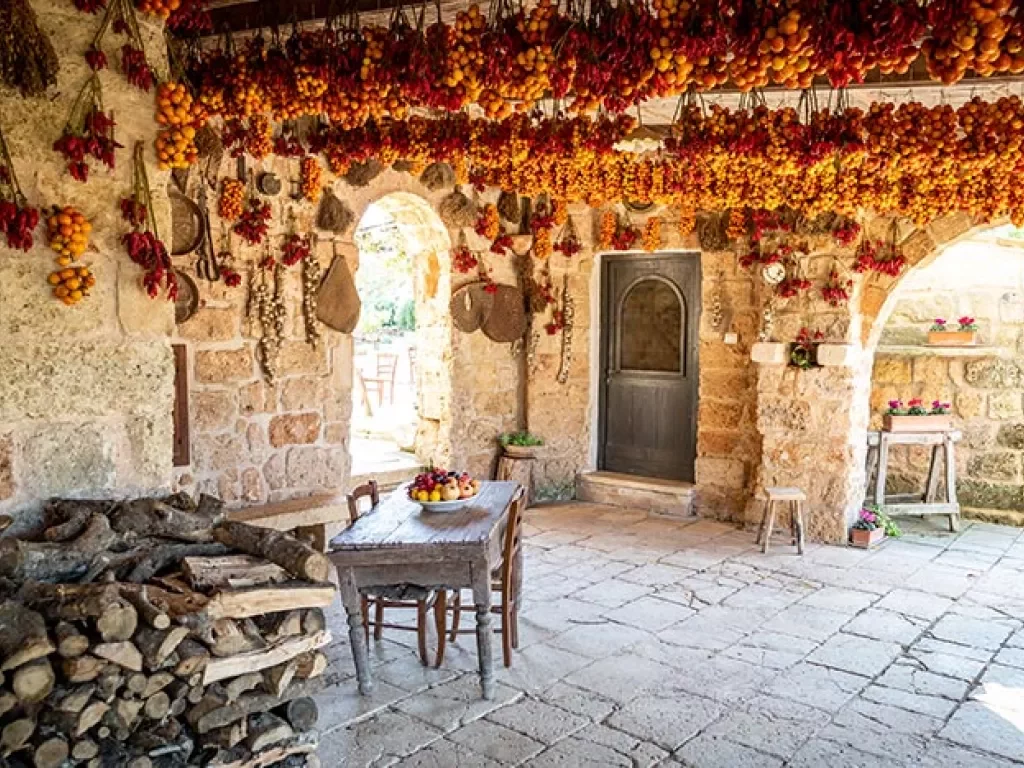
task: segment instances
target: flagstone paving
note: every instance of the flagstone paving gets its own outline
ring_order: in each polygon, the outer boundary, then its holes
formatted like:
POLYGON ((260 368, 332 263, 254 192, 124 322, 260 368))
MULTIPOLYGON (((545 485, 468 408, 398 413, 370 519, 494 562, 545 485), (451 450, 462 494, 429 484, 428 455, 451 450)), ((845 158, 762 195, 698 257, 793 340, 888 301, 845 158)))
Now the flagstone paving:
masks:
POLYGON ((966 521, 960 534, 944 533, 938 521, 906 521, 906 535, 871 551, 811 544, 801 558, 781 541, 765 556, 753 544, 754 533, 699 518, 676 520, 590 504, 575 503, 531 508, 525 519, 525 580, 519 649, 509 670, 500 666, 500 642, 496 646, 499 685, 493 701, 480 700, 472 635, 450 646, 442 669, 423 669, 415 653, 415 633, 387 631, 371 652, 376 691, 369 698, 357 695, 344 618, 337 606, 332 613, 331 685, 321 696, 321 762, 326 766, 603 768, 608 767, 789 768, 1007 768, 1024 765, 1024 530, 966 521))

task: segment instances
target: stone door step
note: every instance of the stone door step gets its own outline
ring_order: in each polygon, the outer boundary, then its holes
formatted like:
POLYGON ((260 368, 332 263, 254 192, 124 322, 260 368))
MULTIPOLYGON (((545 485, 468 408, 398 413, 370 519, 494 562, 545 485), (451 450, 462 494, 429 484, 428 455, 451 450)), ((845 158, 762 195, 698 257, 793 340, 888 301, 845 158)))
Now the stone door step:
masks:
POLYGON ((581 500, 637 510, 644 510, 675 517, 687 517, 692 515, 695 487, 690 483, 603 471, 583 472, 577 477, 576 492, 577 498, 581 500))

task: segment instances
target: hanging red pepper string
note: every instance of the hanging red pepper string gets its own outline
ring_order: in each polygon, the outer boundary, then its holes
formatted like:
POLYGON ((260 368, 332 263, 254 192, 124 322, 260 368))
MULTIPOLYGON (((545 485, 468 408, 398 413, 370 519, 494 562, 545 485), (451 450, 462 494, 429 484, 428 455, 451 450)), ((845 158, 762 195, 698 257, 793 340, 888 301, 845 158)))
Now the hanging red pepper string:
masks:
POLYGON ((130 259, 144 269, 143 283, 149 296, 155 298, 159 295, 162 282, 164 286, 166 298, 173 301, 177 298, 178 288, 177 280, 166 248, 159 238, 152 202, 150 188, 144 162, 144 143, 140 141, 135 144, 133 156, 133 191, 129 206, 127 199, 121 202, 122 214, 131 214, 132 230, 124 235, 122 239, 130 259))
POLYGON ((21 189, 15 171, 12 158, 1 125, 0 128, 0 229, 6 236, 8 247, 29 252, 34 243, 33 232, 39 223, 40 215, 37 209, 28 205, 28 201, 21 189))
POLYGON ((116 124, 112 113, 105 113, 102 102, 102 88, 98 77, 94 72, 84 85, 73 104, 61 137, 53 144, 53 149, 65 157, 69 173, 74 179, 84 182, 88 180, 89 168, 86 158, 91 156, 113 170, 115 163, 115 149, 123 147, 115 140, 114 131, 116 124))

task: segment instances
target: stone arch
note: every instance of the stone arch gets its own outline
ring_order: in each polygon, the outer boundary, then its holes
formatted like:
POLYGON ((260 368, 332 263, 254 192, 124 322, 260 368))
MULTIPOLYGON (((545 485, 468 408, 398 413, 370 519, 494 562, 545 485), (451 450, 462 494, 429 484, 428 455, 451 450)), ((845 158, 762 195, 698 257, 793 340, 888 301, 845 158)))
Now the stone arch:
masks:
POLYGON ((375 184, 376 195, 363 201, 358 212, 360 222, 371 207, 383 209, 395 223, 407 254, 412 260, 414 293, 416 310, 416 342, 415 385, 418 422, 415 443, 417 458, 424 463, 446 464, 452 456, 452 357, 448 352, 453 333, 449 307, 452 288, 450 254, 452 243, 450 235, 431 202, 418 194, 400 189, 382 190, 375 184))

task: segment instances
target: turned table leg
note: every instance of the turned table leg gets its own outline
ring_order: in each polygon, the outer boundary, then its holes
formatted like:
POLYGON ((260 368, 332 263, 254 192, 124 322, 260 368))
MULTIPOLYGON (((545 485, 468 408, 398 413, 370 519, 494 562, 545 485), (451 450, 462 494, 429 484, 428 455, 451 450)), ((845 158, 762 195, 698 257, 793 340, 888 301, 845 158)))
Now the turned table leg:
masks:
POLYGON ((374 685, 371 677, 367 642, 363 622, 362 601, 351 569, 339 570, 339 586, 340 596, 347 615, 349 629, 348 633, 358 680, 360 693, 366 695, 370 694, 373 690, 374 685))
POLYGON ((494 699, 494 676, 492 650, 492 616, 491 612, 492 600, 489 563, 485 560, 481 560, 473 567, 473 596, 476 614, 476 629, 477 645, 482 692, 485 699, 494 699))

